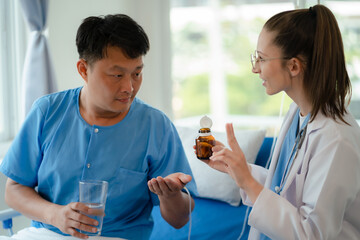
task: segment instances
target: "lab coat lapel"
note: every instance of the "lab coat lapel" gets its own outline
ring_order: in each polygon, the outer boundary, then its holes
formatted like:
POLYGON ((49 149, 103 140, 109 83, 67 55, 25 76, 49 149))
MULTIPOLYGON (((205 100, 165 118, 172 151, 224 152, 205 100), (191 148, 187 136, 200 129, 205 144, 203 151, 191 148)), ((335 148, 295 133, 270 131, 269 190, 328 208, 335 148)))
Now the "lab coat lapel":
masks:
MULTIPOLYGON (((325 118, 323 114, 319 113, 314 121, 309 123, 307 128, 307 132, 303 143, 301 148, 298 151, 298 153, 294 161, 293 165, 291 169, 284 185, 282 193, 284 193, 288 191, 297 174, 300 172, 301 167, 305 164, 307 167, 308 163, 303 161, 309 161, 309 159, 305 159, 305 155, 308 144, 309 136, 314 132, 320 128, 325 124, 325 118)), ((285 194, 280 194, 283 195, 285 194)))
POLYGON ((270 188, 272 180, 277 164, 282 144, 292 121, 291 121, 296 113, 298 106, 294 103, 293 102, 290 106, 289 110, 284 120, 283 125, 279 134, 275 147, 268 173, 269 176, 266 181, 264 187, 270 188))
MULTIPOLYGON (((305 147, 304 146, 307 145, 308 139, 308 135, 310 134, 307 134, 304 140, 303 146, 298 150, 298 153, 296 157, 293 161, 293 165, 289 172, 288 177, 285 179, 285 183, 283 188, 282 193, 284 193, 286 192, 296 176, 296 175, 299 171, 300 167, 301 167, 304 160, 304 156, 305 150, 304 152, 305 147)), ((280 194, 282 195, 284 194, 280 194)))

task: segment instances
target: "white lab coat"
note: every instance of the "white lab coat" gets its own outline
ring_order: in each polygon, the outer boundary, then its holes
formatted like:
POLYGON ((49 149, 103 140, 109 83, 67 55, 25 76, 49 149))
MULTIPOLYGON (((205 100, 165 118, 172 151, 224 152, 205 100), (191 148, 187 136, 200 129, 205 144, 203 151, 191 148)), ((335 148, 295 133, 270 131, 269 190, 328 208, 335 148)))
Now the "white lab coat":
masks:
MULTIPOLYGON (((286 240, 297 239, 313 239, 360 240, 360 130, 359 126, 351 115, 346 115, 345 119, 351 126, 345 124, 339 120, 337 122, 319 113, 313 122, 309 122, 305 139, 290 171, 282 192, 278 195, 269 189, 276 165, 282 143, 296 111, 298 105, 292 104, 281 128, 269 170, 252 165, 252 175, 264 185, 264 189, 260 194, 254 204, 249 217, 249 224, 251 228, 249 235, 249 240, 259 239, 259 232, 264 233, 272 239, 282 239, 286 240)), ((253 205, 242 190, 241 191, 242 198, 245 204, 253 205)))

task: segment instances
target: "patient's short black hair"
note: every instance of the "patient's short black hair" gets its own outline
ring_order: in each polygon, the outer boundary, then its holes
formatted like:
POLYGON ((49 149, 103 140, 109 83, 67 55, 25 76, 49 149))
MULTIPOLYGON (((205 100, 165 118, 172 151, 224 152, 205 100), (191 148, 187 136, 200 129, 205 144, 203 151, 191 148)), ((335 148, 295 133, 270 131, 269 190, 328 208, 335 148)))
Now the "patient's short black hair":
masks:
POLYGON ((103 58, 106 57, 106 49, 110 46, 120 47, 129 58, 135 58, 146 55, 150 47, 149 44, 149 40, 145 32, 141 26, 131 18, 124 14, 116 14, 114 15, 109 15, 96 17, 92 16, 84 19, 77 32, 76 41, 77 49, 79 54, 79 58, 86 60, 90 64, 103 58))

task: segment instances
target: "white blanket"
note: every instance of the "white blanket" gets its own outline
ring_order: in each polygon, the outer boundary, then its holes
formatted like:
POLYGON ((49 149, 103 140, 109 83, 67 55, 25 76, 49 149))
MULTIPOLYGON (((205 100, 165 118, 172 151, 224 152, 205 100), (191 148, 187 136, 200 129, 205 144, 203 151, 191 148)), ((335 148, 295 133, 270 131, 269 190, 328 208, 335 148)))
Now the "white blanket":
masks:
MULTIPOLYGON (((0 240, 78 240, 80 239, 75 237, 69 236, 64 236, 47 229, 43 228, 38 228, 31 227, 20 230, 18 233, 15 234, 11 237, 0 236, 0 240)), ((87 239, 92 240, 124 240, 126 239, 120 238, 116 238, 97 236, 92 236, 87 239)))

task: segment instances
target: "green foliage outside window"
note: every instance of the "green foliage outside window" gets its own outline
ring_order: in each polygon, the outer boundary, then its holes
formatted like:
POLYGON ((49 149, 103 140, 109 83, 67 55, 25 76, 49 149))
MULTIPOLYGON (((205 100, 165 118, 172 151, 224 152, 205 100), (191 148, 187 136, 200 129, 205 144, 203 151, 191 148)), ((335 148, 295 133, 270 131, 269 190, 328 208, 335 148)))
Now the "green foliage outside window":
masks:
MULTIPOLYGON (((256 18, 249 20, 242 19, 236 21, 224 20, 220 23, 221 29, 222 48, 224 56, 224 68, 226 83, 226 91, 227 111, 229 115, 278 116, 281 102, 282 94, 277 94, 273 96, 267 95, 258 74, 252 73, 250 59, 250 55, 256 48, 257 39, 262 27, 266 20, 262 18, 256 18)), ((174 69, 181 69, 181 76, 174 76, 178 86, 174 93, 175 97, 182 101, 181 108, 175 110, 175 117, 176 119, 207 114, 210 112, 210 99, 209 90, 210 66, 206 66, 206 61, 210 56, 210 46, 207 26, 194 22, 190 22, 179 30, 172 32, 174 61, 176 65, 174 69)), ((360 92, 356 92, 360 85, 360 76, 358 67, 360 63, 360 49, 359 45, 360 41, 360 19, 345 19, 337 16, 343 36, 345 54, 350 78, 355 88, 353 88, 353 99, 360 99, 360 92)), ((285 112, 292 101, 292 100, 286 95, 284 105, 285 112)))

